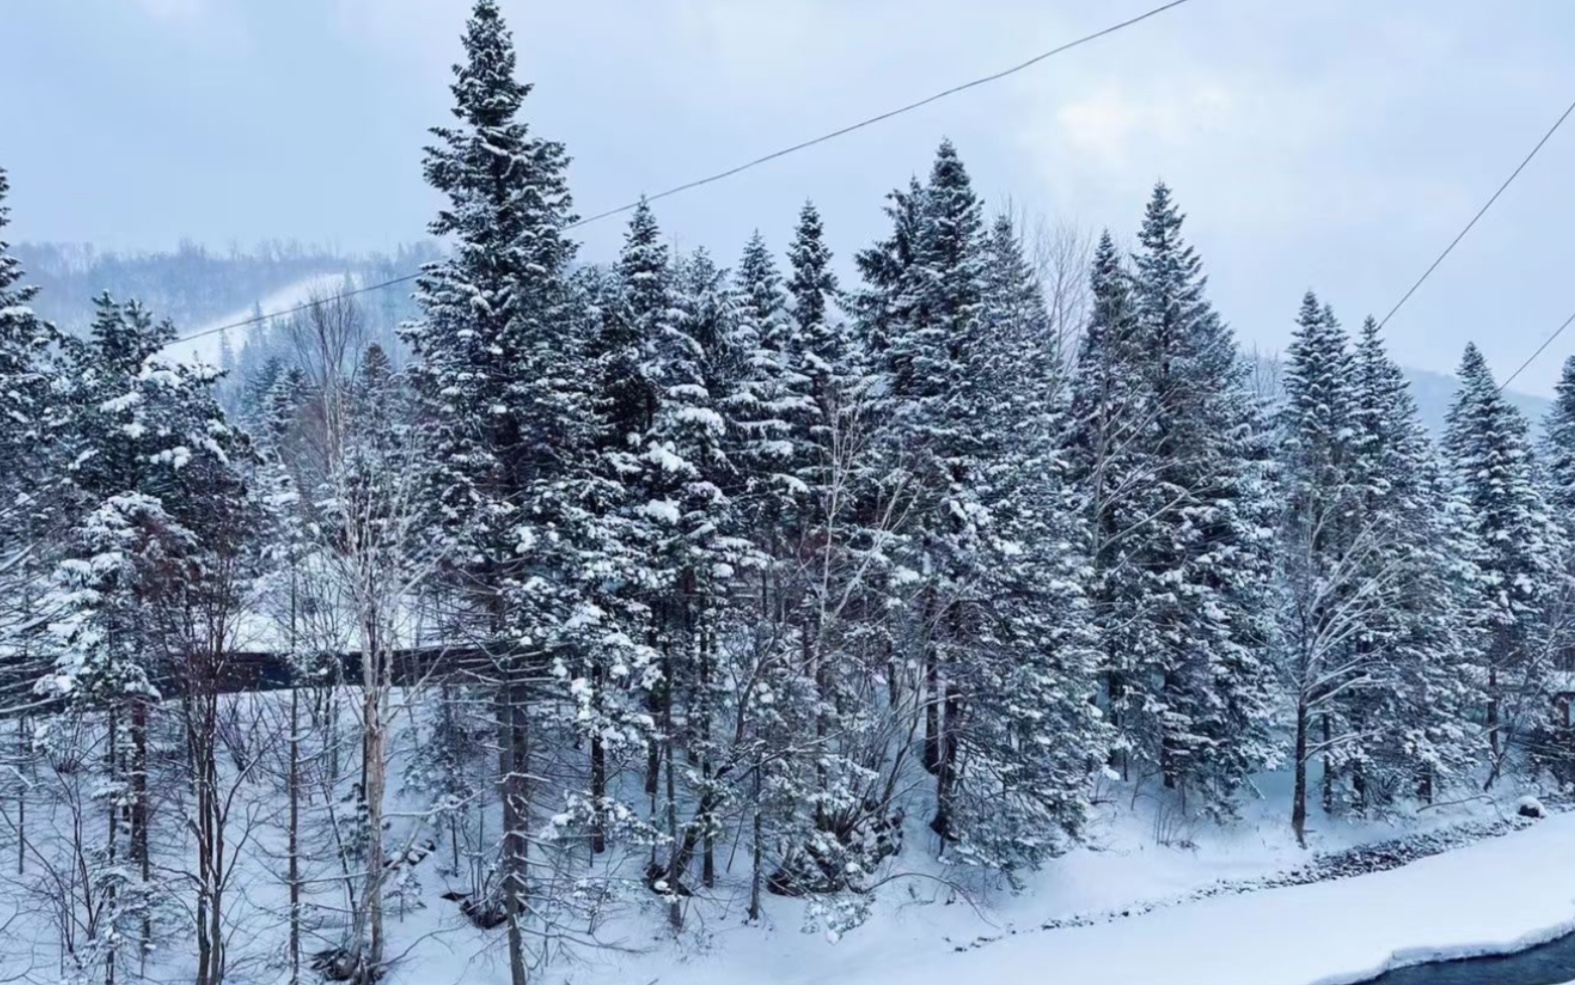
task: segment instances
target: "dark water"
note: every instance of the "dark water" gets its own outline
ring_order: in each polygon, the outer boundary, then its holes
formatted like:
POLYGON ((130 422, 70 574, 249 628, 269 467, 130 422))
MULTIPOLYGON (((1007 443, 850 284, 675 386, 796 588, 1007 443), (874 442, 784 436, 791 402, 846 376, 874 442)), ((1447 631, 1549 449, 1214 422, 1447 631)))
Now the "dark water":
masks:
POLYGON ((1559 985, 1575 981, 1575 934, 1569 934, 1544 944, 1506 956, 1477 958, 1421 965, 1395 970, 1371 980, 1363 985, 1559 985))

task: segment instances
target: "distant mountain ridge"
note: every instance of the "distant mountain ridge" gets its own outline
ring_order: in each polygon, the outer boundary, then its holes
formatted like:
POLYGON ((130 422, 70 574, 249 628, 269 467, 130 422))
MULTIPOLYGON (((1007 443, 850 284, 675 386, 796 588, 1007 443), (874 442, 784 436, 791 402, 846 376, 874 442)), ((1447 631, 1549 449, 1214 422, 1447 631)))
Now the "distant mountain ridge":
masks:
MULTIPOLYGON (((1453 375, 1402 367, 1423 421, 1435 435, 1442 435, 1448 410, 1459 382, 1453 375)), ((1543 422, 1553 403, 1547 398, 1523 393, 1511 389, 1505 391, 1505 397, 1526 416, 1532 427, 1534 433, 1539 433, 1543 422)))
MULTIPOLYGON (((93 298, 106 291, 118 300, 137 299, 158 318, 170 318, 182 335, 246 316, 254 308, 302 289, 349 277, 359 283, 374 283, 412 272, 441 255, 435 243, 422 242, 400 247, 394 254, 349 255, 293 244, 265 244, 252 251, 213 252, 194 244, 184 244, 176 251, 124 253, 101 251, 86 245, 23 242, 12 247, 30 282, 40 288, 35 310, 68 332, 82 332, 93 317, 93 298)), ((412 311, 409 285, 365 300, 362 308, 395 308, 392 317, 407 317, 412 311)))
MULTIPOLYGON (((1450 374, 1402 366, 1401 371, 1408 383, 1422 421, 1436 441, 1444 434, 1448 412, 1458 386, 1458 379, 1450 374)), ((1512 389, 1505 391, 1506 398, 1528 419, 1534 434, 1540 433, 1541 425, 1552 405, 1549 398, 1518 392, 1512 389)), ((1260 379, 1274 380, 1276 386, 1284 364, 1279 356, 1249 355, 1260 379)))
MULTIPOLYGON (((125 254, 97 251, 91 247, 49 243, 23 243, 14 247, 31 282, 42 288, 34 307, 68 331, 83 331, 92 316, 92 299, 105 290, 119 299, 138 298, 157 316, 173 318, 182 335, 246 318, 259 304, 267 315, 345 279, 358 284, 374 283, 405 274, 442 255, 434 242, 423 242, 400 247, 394 254, 354 257, 292 244, 267 244, 249 253, 236 251, 220 254, 186 243, 177 251, 125 254)), ((1424 423, 1435 436, 1441 436, 1457 383, 1450 374, 1402 367, 1424 423)), ((387 337, 397 322, 416 314, 407 284, 361 298, 363 307, 387 337)), ((1538 428, 1552 404, 1548 398, 1508 390, 1509 400, 1538 428)), ((1251 355, 1263 381, 1277 380, 1281 363, 1278 357, 1251 355)), ((217 360, 218 338, 209 338, 204 345, 188 347, 209 361, 217 360)), ((238 330, 231 342, 239 350, 246 346, 248 332, 238 330)))

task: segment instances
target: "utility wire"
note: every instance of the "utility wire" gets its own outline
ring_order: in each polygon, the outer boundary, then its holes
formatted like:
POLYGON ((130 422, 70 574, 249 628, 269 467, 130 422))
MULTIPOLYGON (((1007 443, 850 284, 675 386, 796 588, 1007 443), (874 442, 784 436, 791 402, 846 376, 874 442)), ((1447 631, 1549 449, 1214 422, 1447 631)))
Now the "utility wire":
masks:
MULTIPOLYGON (((1146 12, 1043 52, 1008 68, 952 87, 916 101, 762 156, 717 173, 700 178, 593 215, 565 226, 563 231, 569 231, 634 209, 643 201, 656 201, 725 179, 767 163, 885 121, 970 89, 990 83, 1020 72, 1052 57, 1132 26, 1186 3, 1190 0, 1171 0, 1146 12)), ((319 305, 412 281, 422 275, 420 271, 323 297, 312 299, 284 310, 205 329, 176 339, 176 344, 294 314, 319 305)))
POLYGON ((1575 320, 1575 313, 1572 313, 1520 366, 1497 386, 1497 391, 1502 392, 1550 346, 1575 320))
POLYGON ((1396 314, 1478 222, 1527 166, 1554 134, 1575 111, 1575 102, 1572 102, 1508 177, 1458 234, 1406 292, 1379 323, 1380 329, 1396 314))

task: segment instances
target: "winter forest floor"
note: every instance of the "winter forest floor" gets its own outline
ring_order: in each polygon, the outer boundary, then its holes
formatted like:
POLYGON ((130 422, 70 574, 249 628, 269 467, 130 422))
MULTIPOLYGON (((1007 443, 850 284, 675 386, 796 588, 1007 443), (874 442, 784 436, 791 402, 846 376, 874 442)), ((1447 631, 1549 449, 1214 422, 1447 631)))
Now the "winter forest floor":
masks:
MULTIPOLYGON (((1547 877, 1575 863, 1575 819, 1565 814, 1499 838, 1490 838, 1391 870, 1353 878, 1210 899, 1157 911, 1141 918, 1035 934, 1017 934, 985 948, 947 957, 913 955, 900 961, 842 966, 840 979, 867 985, 925 985, 947 981, 1021 983, 1046 980, 1134 985, 1153 982, 1188 985, 1332 985, 1362 981, 1392 966, 1510 950, 1551 938, 1575 926, 1575 910, 1566 880, 1547 877)), ((684 981, 721 982, 727 978, 694 976, 684 981)), ((786 975, 765 981, 795 982, 809 979, 786 975)))
POLYGON ((717 931, 705 956, 688 955, 671 942, 614 967, 590 968, 564 979, 577 985, 622 981, 794 985, 819 981, 873 985, 927 985, 961 981, 1027 985, 1045 981, 1193 985, 1344 985, 1365 980, 1391 967, 1444 958, 1503 953, 1552 938, 1575 927, 1575 906, 1562 881, 1540 878, 1575 861, 1575 815, 1534 822, 1512 817, 1512 805, 1480 801, 1393 826, 1337 824, 1318 833, 1323 852, 1301 853, 1273 814, 1282 805, 1273 798, 1258 803, 1259 812, 1231 829, 1198 830, 1192 847, 1156 846, 1150 819, 1123 806, 1104 817, 1104 838, 1053 863, 1019 896, 991 899, 976 909, 919 891, 881 910, 869 923, 835 944, 785 932, 717 931))
MULTIPOLYGON (((1518 792, 1505 785, 1495 799, 1473 798, 1381 823, 1314 818, 1308 851, 1297 848, 1287 820, 1288 778, 1261 775, 1239 821, 1224 827, 1184 818, 1161 799, 1119 784, 1103 791, 1086 844, 1049 864, 1015 895, 998 886, 957 886, 957 873, 935 862, 933 838, 911 815, 903 852, 891 862, 868 921, 837 939, 806 931, 806 901, 768 896, 760 925, 746 923, 748 851, 730 837, 719 857, 719 884, 687 901, 685 931, 668 930, 664 905, 630 878, 618 901, 605 907, 591 943, 561 940, 539 981, 564 985, 794 985, 819 981, 860 985, 936 985, 959 982, 1174 983, 1178 985, 1319 985, 1360 981, 1393 963, 1489 952, 1544 940, 1575 925, 1575 906, 1564 881, 1544 876, 1575 868, 1575 812, 1533 822, 1514 816, 1518 792)), ((423 821, 424 796, 402 781, 395 784, 390 844, 394 853, 432 838, 439 848, 411 867, 387 907, 391 985, 491 985, 508 981, 500 931, 478 931, 443 894, 467 889, 463 863, 453 866, 444 834, 423 821)), ((270 984, 287 981, 279 791, 259 765, 238 790, 236 864, 227 923, 234 980, 270 984)), ((59 778, 33 787, 28 814, 33 847, 26 876, 0 878, 0 917, 18 913, 2 936, 0 980, 61 982, 58 920, 40 877, 44 858, 67 858, 71 793, 59 778)), ((309 866, 304 953, 330 946, 342 929, 341 864, 325 849, 347 798, 319 791, 303 825, 318 855, 309 866)), ((189 981, 190 940, 164 939, 148 963, 151 980, 189 981)), ((178 802, 163 803, 161 869, 177 881, 184 865, 178 802)), ((404 725, 396 732, 391 777, 408 777, 422 758, 419 730, 404 725)), ((236 699, 265 726, 280 719, 284 693, 236 699)), ((638 852, 621 863, 638 871, 638 852)))
MULTIPOLYGON (((916 899, 886 912, 835 946, 778 935, 729 941, 707 957, 684 959, 673 949, 610 969, 567 979, 576 983, 632 981, 790 985, 820 981, 872 985, 935 985, 958 981, 999 983, 1098 982, 1113 985, 1341 985, 1363 981, 1391 967, 1447 958, 1503 953, 1550 939, 1575 927, 1575 908, 1565 880, 1544 877, 1575 863, 1575 816, 1564 815, 1538 822, 1443 822, 1425 847, 1456 846, 1393 868, 1348 878, 1336 859, 1386 866, 1404 852, 1333 852, 1312 866, 1299 865, 1262 829, 1189 850, 1129 846, 1071 855, 1052 866, 1035 889, 984 914, 916 899), (996 930, 962 944, 944 929, 994 921, 996 930), (1299 876, 1318 871, 1327 879, 1300 885, 1299 876), (1277 877, 1273 867, 1288 862, 1294 866, 1277 877)), ((1358 841, 1377 832, 1353 828, 1329 835, 1358 841)))

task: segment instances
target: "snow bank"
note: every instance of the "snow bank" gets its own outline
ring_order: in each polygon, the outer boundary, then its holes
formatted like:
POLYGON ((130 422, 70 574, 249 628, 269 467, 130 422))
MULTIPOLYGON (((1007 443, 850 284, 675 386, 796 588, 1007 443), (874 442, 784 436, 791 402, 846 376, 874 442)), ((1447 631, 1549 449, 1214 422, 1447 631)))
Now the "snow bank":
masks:
POLYGON ((777 945, 696 959, 671 976, 652 970, 652 978, 703 985, 745 981, 765 985, 835 981, 858 985, 954 985, 958 982, 988 982, 992 985, 1037 985, 1048 981, 1113 985, 1351 985, 1395 967, 1434 960, 1504 953, 1540 943, 1575 928, 1575 861, 1575 815, 1561 815, 1507 836, 1487 840, 1387 872, 1323 883, 1213 899, 1113 923, 1059 931, 1022 931, 979 949, 958 953, 937 938, 916 939, 895 926, 860 930, 874 937, 839 961, 800 938, 797 949, 781 947, 792 934, 777 934, 777 945))
POLYGON ((1403 964, 1514 951, 1575 929, 1575 883, 1564 876, 1575 869, 1575 817, 1562 816, 1520 832, 1370 876, 1210 901, 1118 924, 1036 935, 1020 935, 966 956, 975 960, 946 969, 947 962, 933 959, 924 966, 853 977, 862 984, 963 980, 1036 983, 1052 968, 1058 981, 1187 985, 1349 985, 1403 964))

